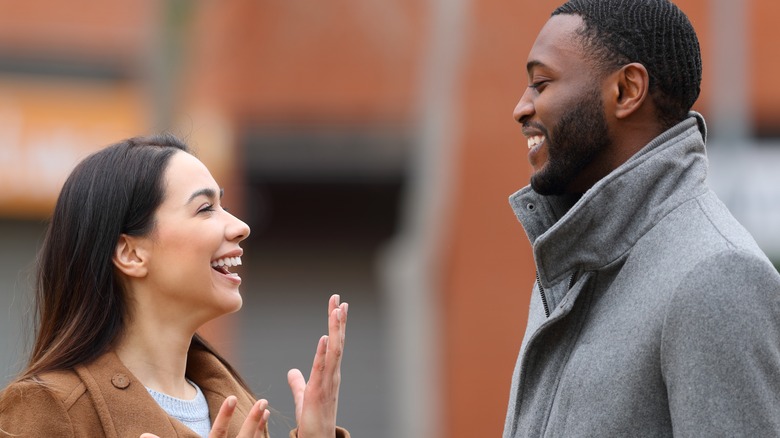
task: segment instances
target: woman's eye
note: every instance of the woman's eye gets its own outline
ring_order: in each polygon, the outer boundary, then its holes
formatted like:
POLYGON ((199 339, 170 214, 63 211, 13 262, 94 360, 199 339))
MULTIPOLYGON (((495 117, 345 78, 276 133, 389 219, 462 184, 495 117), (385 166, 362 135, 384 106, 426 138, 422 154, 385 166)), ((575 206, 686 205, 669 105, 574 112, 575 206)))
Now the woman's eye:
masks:
POLYGON ((214 210, 214 208, 212 204, 207 204, 203 206, 198 210, 198 213, 209 212, 215 211, 214 210))

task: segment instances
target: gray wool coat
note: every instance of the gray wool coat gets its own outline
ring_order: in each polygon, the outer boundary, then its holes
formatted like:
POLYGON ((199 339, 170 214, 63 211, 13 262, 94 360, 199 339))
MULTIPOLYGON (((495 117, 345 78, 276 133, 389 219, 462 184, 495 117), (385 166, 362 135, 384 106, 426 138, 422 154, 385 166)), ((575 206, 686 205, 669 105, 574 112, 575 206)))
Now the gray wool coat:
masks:
POLYGON ((693 112, 689 118, 658 137, 578 199, 540 196, 527 187, 510 196, 510 202, 532 244, 538 275, 531 301, 528 322, 513 377, 503 438, 530 437, 751 437, 780 436, 780 277, 753 239, 706 185, 705 121, 693 112))

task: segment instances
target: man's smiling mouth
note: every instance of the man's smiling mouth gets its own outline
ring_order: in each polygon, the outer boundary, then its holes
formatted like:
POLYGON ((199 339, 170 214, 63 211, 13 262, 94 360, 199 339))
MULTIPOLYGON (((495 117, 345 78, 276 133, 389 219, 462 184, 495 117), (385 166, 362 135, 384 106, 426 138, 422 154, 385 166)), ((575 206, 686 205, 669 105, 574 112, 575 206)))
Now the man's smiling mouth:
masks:
POLYGON ((536 135, 534 136, 528 137, 527 141, 528 143, 528 148, 531 149, 540 145, 544 142, 545 138, 544 136, 540 135, 536 135))

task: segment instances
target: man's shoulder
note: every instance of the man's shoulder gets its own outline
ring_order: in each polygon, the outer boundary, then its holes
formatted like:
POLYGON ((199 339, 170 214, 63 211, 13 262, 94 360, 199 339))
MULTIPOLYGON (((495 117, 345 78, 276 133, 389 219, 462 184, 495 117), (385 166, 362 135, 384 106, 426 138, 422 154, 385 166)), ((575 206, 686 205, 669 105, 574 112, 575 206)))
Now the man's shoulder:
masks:
POLYGON ((766 273, 771 284, 774 268, 748 231, 738 222, 712 192, 708 191, 685 202, 659 220, 639 239, 630 252, 621 273, 632 281, 639 281, 656 290, 676 291, 690 276, 710 278, 714 282, 726 285, 736 281, 738 276, 734 264, 739 264, 746 269, 738 272, 766 273))
POLYGON ((697 205, 708 222, 717 233, 717 238, 722 238, 736 249, 763 254, 751 234, 744 227, 733 215, 723 202, 714 193, 710 191, 696 198, 697 205))
POLYGON ((717 290, 730 291, 738 289, 747 294, 748 284, 753 285, 761 284, 763 289, 769 288, 780 292, 780 275, 751 235, 738 221, 711 190, 692 200, 687 208, 681 209, 679 217, 670 219, 678 224, 663 228, 675 249, 665 255, 672 260, 673 270, 678 270, 681 275, 680 286, 693 283, 698 285, 694 290, 708 290, 714 295, 717 290))
POLYGON ((746 230, 712 191, 708 191, 682 204, 663 218, 640 240, 640 244, 654 250, 663 245, 673 247, 673 257, 679 266, 695 264, 712 254, 732 251, 754 255, 757 259, 766 260, 766 257, 750 233, 746 230))

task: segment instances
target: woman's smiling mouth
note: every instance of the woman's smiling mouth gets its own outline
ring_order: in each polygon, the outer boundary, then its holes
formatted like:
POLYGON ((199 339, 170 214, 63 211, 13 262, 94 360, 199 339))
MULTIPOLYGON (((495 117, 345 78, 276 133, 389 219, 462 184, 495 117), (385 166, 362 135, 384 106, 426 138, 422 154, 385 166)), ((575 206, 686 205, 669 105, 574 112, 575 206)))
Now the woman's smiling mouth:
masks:
POLYGON ((240 255, 235 257, 225 257, 212 261, 211 264, 212 269, 224 275, 239 279, 238 274, 230 272, 228 268, 242 265, 241 259, 240 255))

